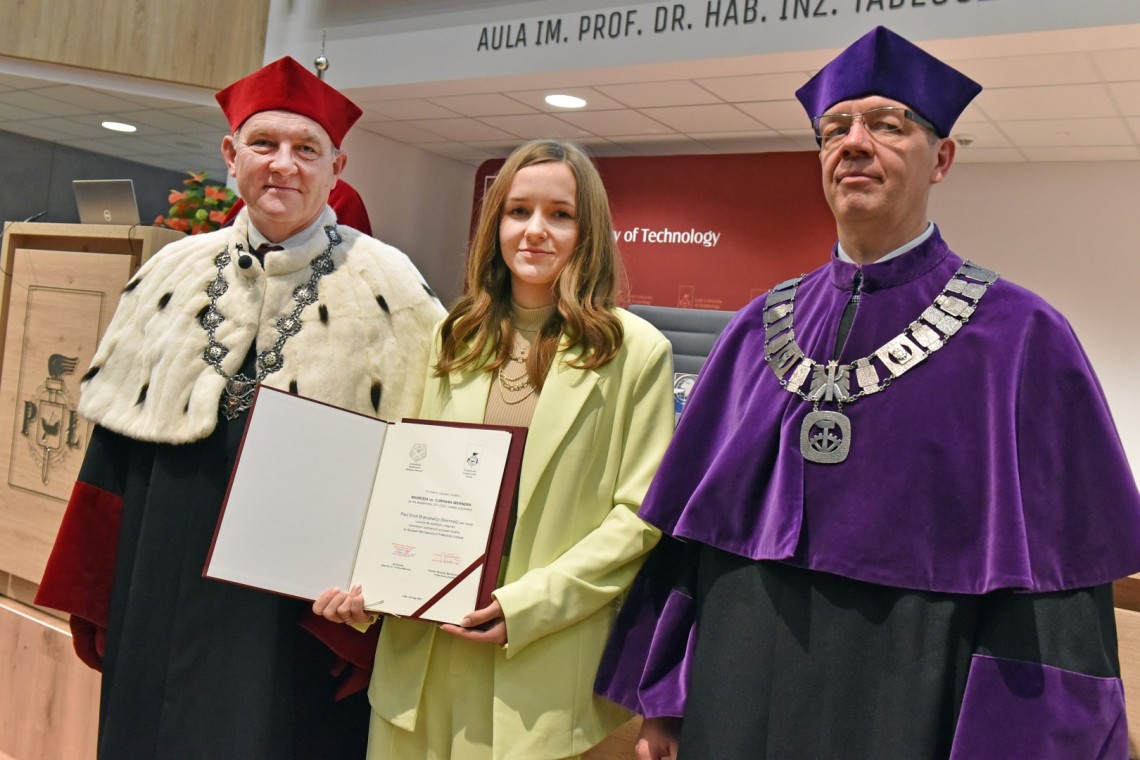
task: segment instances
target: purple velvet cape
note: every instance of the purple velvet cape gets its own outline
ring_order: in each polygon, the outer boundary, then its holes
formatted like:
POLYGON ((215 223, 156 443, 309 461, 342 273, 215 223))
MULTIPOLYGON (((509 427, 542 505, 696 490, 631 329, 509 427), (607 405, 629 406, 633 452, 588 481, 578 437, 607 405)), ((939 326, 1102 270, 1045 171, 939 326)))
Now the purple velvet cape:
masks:
MULTIPOLYGON (((781 388, 764 361, 763 298, 748 305, 726 329, 702 371, 672 443, 639 514, 664 532, 758 560, 774 560, 891 587, 978 594, 1001 588, 1046 591, 1088 587, 1140 570, 1140 496, 1099 384, 1068 322, 1039 297, 1000 278, 988 291, 971 320, 945 347, 885 389, 844 408, 853 428, 850 456, 840 465, 806 463, 799 451, 799 431, 810 404, 781 388)), ((928 307, 962 262, 936 233, 918 248, 886 263, 863 266, 864 291, 840 361, 850 362, 873 353, 928 307)), ((834 259, 801 282, 794 315, 796 340, 808 356, 824 363, 832 354, 841 313, 849 299, 857 266, 834 259)))
MULTIPOLYGON (((948 593, 982 594, 1004 588, 1035 593, 1095 586, 1140 570, 1140 496, 1099 384, 1068 322, 1039 297, 1001 278, 987 292, 973 317, 944 348, 881 391, 844 408, 852 426, 850 455, 839 466, 805 462, 799 451, 799 428, 811 405, 781 388, 764 361, 763 298, 745 307, 725 330, 707 361, 639 515, 666 533, 756 560, 771 560, 885 586, 948 593)), ((682 715, 696 633, 691 597, 660 593, 638 579, 620 616, 596 682, 599 693, 646 716, 682 715)), ((839 361, 852 362, 877 350, 929 306, 962 262, 936 232, 921 246, 888 262, 863 266, 863 295, 839 361)), ((795 303, 795 339, 808 356, 823 363, 832 356, 840 317, 850 297, 856 266, 833 257, 829 264, 803 277, 795 303)), ((1111 702, 1098 712, 1111 721, 1124 710, 1118 682, 1101 693, 1111 702)), ((1058 704, 1041 694, 1038 717, 1069 712, 1062 694, 1058 704)), ((1010 684, 984 689, 982 675, 971 681, 975 706, 1010 684)), ((1027 663, 1032 681, 1044 666, 1027 663)))

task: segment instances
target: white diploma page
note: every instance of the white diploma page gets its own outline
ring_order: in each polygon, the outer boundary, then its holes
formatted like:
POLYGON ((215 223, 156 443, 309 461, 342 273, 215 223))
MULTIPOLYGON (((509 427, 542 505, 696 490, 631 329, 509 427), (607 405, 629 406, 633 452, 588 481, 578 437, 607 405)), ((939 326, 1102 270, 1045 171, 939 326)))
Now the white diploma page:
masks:
POLYGON ((313 601, 330 586, 348 587, 359 538, 389 423, 262 386, 257 394, 204 575, 313 601))
POLYGON ((362 583, 366 606, 369 610, 454 624, 475 607, 512 435, 500 430, 453 427, 405 422, 391 426, 387 434, 370 506, 361 536, 351 583, 362 583))

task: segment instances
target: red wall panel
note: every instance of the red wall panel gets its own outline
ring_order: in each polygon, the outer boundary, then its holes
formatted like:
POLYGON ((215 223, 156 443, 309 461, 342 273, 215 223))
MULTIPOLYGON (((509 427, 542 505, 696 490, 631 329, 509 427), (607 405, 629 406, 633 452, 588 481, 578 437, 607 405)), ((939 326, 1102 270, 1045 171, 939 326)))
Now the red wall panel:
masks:
MULTIPOLYGON (((629 283, 628 301, 635 303, 728 310, 738 309, 782 280, 816 268, 826 261, 835 238, 835 224, 822 194, 818 156, 812 152, 751 154, 597 158, 596 162, 607 187, 629 283)), ((487 181, 503 163, 501 159, 481 164, 476 177, 476 204, 487 181)))

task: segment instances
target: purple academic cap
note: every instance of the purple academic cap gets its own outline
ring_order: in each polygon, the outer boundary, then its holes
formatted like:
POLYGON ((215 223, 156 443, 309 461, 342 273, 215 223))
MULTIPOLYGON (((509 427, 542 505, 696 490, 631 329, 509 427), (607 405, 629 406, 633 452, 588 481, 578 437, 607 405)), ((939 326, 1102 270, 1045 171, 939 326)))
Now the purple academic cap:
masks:
POLYGON ((957 118, 982 88, 979 84, 883 26, 878 26, 852 44, 826 65, 795 94, 811 118, 824 114, 830 107, 839 102, 874 95, 890 98, 908 106, 931 122, 939 136, 947 138, 957 118))

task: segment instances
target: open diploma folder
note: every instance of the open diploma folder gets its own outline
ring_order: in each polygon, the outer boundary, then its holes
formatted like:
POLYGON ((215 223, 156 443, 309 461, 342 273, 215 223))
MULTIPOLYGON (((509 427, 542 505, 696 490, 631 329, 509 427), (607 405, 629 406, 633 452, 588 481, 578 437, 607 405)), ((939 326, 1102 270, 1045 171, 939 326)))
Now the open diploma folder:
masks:
POLYGON ((497 579, 512 503, 515 497, 526 429, 411 420, 390 423, 260 385, 257 393, 204 572, 204 576, 311 600, 332 586, 362 585, 367 610, 454 624, 469 612, 489 604, 497 579))

